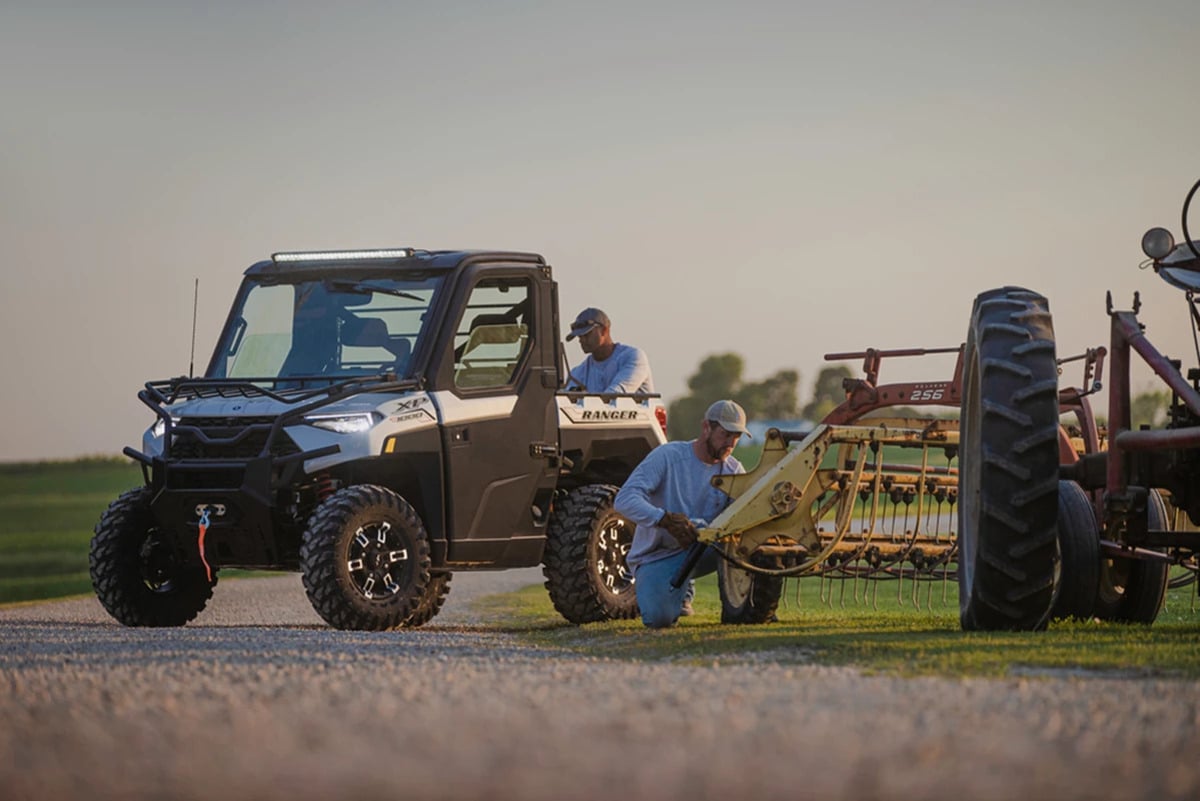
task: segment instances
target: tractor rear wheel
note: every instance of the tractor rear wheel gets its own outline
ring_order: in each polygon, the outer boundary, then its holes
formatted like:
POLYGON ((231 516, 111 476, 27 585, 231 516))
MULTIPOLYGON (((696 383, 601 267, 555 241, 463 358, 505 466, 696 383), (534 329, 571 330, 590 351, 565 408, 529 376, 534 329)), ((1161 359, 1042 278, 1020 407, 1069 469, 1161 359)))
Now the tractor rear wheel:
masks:
POLYGON ((1057 526, 1060 560, 1051 613, 1051 620, 1071 618, 1086 620, 1092 617, 1100 584, 1100 534, 1091 500, 1085 491, 1074 481, 1060 481, 1058 487, 1058 517, 1057 526))
MULTIPOLYGON (((1102 620, 1148 624, 1153 623, 1164 603, 1168 583, 1170 563, 1137 559, 1106 558, 1101 562, 1099 590, 1094 614, 1102 620)), ((1147 501, 1147 526, 1151 529, 1163 530, 1169 528, 1169 518, 1165 503, 1158 492, 1150 489, 1147 501)))
POLYGON ((1028 290, 1009 286, 983 293, 975 300, 964 353, 961 413, 959 532, 959 561, 960 623, 965 630, 1037 630, 1045 627, 1053 601, 1058 495, 1058 390, 1053 325, 1046 298, 1028 290))
POLYGON ((579 624, 614 619, 632 619, 639 615, 633 577, 625 560, 632 543, 635 525, 612 509, 618 487, 606 484, 582 485, 555 498, 543 559, 543 573, 550 598, 557 611, 571 623, 579 624))
POLYGON ((721 622, 725 624, 760 624, 774 621, 777 608, 783 591, 784 578, 755 573, 739 568, 723 558, 718 561, 718 583, 722 606, 721 622))
POLYGON ((302 539, 300 558, 304 588, 315 610, 326 622, 338 629, 377 631, 402 627, 428 599, 427 592, 431 577, 428 536, 420 518, 409 503, 387 488, 371 485, 355 485, 339 490, 321 503, 313 513, 302 539))

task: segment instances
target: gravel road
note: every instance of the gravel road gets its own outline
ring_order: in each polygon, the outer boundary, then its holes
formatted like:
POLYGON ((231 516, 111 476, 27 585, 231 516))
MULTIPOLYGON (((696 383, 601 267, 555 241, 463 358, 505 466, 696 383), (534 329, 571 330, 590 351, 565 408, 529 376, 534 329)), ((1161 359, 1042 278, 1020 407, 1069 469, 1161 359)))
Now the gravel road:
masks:
POLYGON ((444 612, 423 630, 365 634, 328 630, 310 609, 297 575, 223 582, 198 622, 177 630, 126 629, 114 623, 92 598, 0 609, 0 798, 5 799, 447 799, 654 799, 823 799, 1194 799, 1200 796, 1200 682, 1122 677, 1032 677, 1001 680, 901 679, 789 662, 747 661, 698 666, 610 661, 523 646, 498 621, 474 617, 469 600, 541 581, 537 569, 456 575, 444 612))

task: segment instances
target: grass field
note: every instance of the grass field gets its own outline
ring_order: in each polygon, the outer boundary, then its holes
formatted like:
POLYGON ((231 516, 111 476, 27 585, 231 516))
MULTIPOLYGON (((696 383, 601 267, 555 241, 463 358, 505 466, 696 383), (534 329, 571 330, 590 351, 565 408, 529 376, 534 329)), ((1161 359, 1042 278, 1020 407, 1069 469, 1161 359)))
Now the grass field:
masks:
POLYGON ((92 592, 88 570, 88 551, 93 528, 108 504, 122 492, 142 483, 141 470, 129 460, 112 458, 59 462, 0 465, 0 603, 50 598, 92 592))
POLYGON ((637 620, 571 626, 557 614, 542 587, 482 600, 488 612, 512 621, 512 630, 532 644, 609 658, 707 664, 724 660, 740 661, 766 654, 771 660, 839 665, 850 664, 869 671, 903 675, 981 676, 1020 675, 1112 675, 1124 677, 1161 676, 1200 679, 1200 612, 1192 611, 1194 587, 1171 591, 1165 608, 1153 626, 1071 621, 1052 624, 1048 631, 1024 633, 963 633, 958 624, 957 585, 950 583, 943 601, 941 584, 921 588, 921 608, 915 608, 910 594, 904 593, 904 606, 898 602, 896 581, 878 584, 873 596, 862 582, 855 602, 852 584, 841 595, 840 585, 813 579, 788 581, 776 623, 754 626, 720 625, 720 602, 714 576, 697 581, 696 614, 665 630, 647 630, 637 620))
MULTIPOLYGON (((648 631, 636 620, 577 626, 568 625, 552 606, 542 586, 480 602, 511 631, 533 643, 607 657, 707 663, 719 659, 747 659, 766 651, 773 659, 856 665, 866 669, 905 674, 996 675, 1018 672, 1114 672, 1119 675, 1161 675, 1200 678, 1200 605, 1193 586, 1169 592, 1167 604, 1154 626, 1133 626, 1094 622, 1056 622, 1047 632, 967 634, 958 629, 956 583, 919 583, 890 581, 870 585, 809 579, 788 581, 776 623, 762 626, 722 626, 719 622, 720 601, 713 576, 698 581, 697 613, 669 631, 648 631)), ((123 460, 94 459, 67 463, 0 465, 0 604, 91 593, 87 556, 92 530, 104 509, 119 493, 141 484, 141 469, 123 460)))

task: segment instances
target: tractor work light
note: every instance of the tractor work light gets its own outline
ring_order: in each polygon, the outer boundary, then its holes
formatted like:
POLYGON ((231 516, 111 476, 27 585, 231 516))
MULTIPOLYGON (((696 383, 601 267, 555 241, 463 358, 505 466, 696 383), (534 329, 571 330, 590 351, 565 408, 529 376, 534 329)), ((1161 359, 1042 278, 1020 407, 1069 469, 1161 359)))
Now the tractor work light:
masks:
POLYGON ((284 252, 272 254, 272 262, 279 263, 314 261, 337 261, 410 258, 414 251, 410 248, 395 249, 357 250, 300 252, 284 252))
POLYGON ((1147 231, 1142 238, 1142 250, 1150 258, 1158 261, 1170 254, 1175 244, 1172 234, 1166 228, 1156 227, 1147 231))
POLYGON ((376 413, 370 412, 363 413, 318 415, 305 416, 304 420, 308 425, 337 433, 344 434, 365 432, 374 426, 378 420, 376 413))

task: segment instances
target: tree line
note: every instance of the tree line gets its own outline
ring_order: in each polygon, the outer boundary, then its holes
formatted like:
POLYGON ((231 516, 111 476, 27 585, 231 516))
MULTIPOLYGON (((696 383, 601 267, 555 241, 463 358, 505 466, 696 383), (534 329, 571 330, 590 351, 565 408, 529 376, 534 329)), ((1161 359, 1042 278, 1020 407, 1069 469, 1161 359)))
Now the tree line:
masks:
MULTIPOLYGON (((721 399, 733 399, 742 405, 750 420, 806 420, 813 423, 818 422, 845 399, 844 380, 856 374, 843 364, 827 366, 818 371, 809 400, 801 406, 799 400, 800 372, 790 369, 780 370, 760 381, 748 381, 743 376, 745 365, 742 355, 732 353, 712 354, 704 358, 688 381, 689 393, 671 402, 668 407, 668 437, 673 440, 690 439, 696 435, 697 422, 711 403, 721 399)), ((1143 424, 1157 426, 1164 423, 1171 398, 1170 392, 1150 390, 1131 397, 1131 416, 1134 429, 1143 424)))

